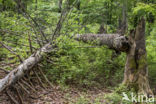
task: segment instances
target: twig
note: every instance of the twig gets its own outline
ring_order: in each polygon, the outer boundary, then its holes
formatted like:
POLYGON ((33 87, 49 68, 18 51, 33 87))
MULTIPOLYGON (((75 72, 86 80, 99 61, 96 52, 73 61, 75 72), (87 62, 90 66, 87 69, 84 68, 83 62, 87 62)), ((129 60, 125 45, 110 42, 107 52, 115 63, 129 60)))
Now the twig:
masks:
POLYGON ((30 93, 19 81, 18 83, 21 87, 26 93, 30 94, 30 93))
POLYGON ((21 82, 28 86, 29 88, 35 92, 37 91, 32 87, 30 86, 32 85, 30 85, 25 81, 21 79, 21 82))
POLYGON ((23 100, 17 88, 18 87, 15 87, 16 91, 21 103, 19 104, 24 104, 23 101, 23 100))
POLYGON ((31 39, 29 32, 28 35, 29 46, 31 54, 33 53, 33 51, 31 39))
POLYGON ((46 89, 43 83, 42 83, 41 79, 38 75, 34 69, 33 71, 37 77, 37 78, 39 82, 42 86, 42 87, 46 89))
POLYGON ((25 32, 21 31, 14 31, 7 29, 0 29, 0 32, 3 33, 9 33, 17 36, 24 37, 24 36, 18 34, 21 33, 23 34, 25 32))
POLYGON ((15 104, 19 104, 18 101, 16 101, 12 95, 8 93, 10 92, 6 91, 6 93, 10 98, 13 102, 15 104))
MULTIPOLYGON (((31 20, 31 21, 28 21, 32 24, 31 22, 32 21, 33 22, 36 27, 34 28, 38 27, 37 28, 40 33, 42 37, 43 35, 43 37, 48 44, 49 41, 46 37, 44 33, 40 27, 40 26, 36 21, 35 19, 31 17, 31 15, 27 12, 25 11, 24 6, 20 3, 21 8, 20 11, 22 12, 23 16, 27 18, 29 20, 31 20)), ((15 2, 17 3, 16 0, 15 2)))
POLYGON ((45 75, 40 67, 38 67, 39 70, 41 74, 51 87, 53 88, 53 87, 51 83, 45 75))
POLYGON ((78 47, 73 47, 76 48, 99 48, 101 46, 76 46, 78 47))
POLYGON ((30 83, 30 85, 34 87, 34 85, 31 83, 30 78, 27 72, 26 77, 23 78, 24 80, 27 80, 28 79, 28 82, 30 83), (26 78, 26 77, 28 77, 26 78))
MULTIPOLYGON (((51 41, 52 40, 53 40, 56 34, 57 35, 59 36, 60 34, 60 30, 61 32, 62 26, 63 24, 66 19, 66 18, 70 12, 70 10, 71 12, 73 8, 74 10, 74 5, 76 4, 77 0, 71 5, 73 6, 69 9, 70 8, 65 8, 61 11, 61 15, 56 27, 53 34, 52 35, 51 41)), ((66 4, 68 2, 67 0, 66 4)))
POLYGON ((22 58, 17 54, 8 46, 1 42, 0 43, 1 45, 8 50, 13 54, 16 55, 19 59, 21 63, 23 62, 22 58))
POLYGON ((10 71, 6 70, 2 68, 0 68, 0 70, 4 71, 7 75, 10 71))

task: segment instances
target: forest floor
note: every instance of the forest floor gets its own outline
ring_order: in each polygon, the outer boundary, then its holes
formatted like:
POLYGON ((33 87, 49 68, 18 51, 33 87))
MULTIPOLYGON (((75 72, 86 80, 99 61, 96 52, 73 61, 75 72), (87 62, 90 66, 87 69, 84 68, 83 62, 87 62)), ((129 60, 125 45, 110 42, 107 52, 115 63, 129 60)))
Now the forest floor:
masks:
POLYGON ((100 101, 100 104, 104 104, 107 102, 104 99, 105 94, 110 93, 110 91, 105 89, 97 89, 87 90, 83 91, 76 88, 68 88, 64 90, 63 90, 58 86, 57 86, 52 89, 43 90, 39 91, 37 95, 39 95, 38 98, 34 99, 32 99, 30 100, 32 104, 82 104, 83 101, 83 104, 94 104, 94 102, 97 102, 97 99, 99 103, 100 101))
MULTIPOLYGON (((70 87, 72 88, 63 89, 58 86, 56 86, 52 88, 50 87, 45 89, 40 86, 37 86, 34 88, 38 90, 34 93, 32 90, 30 94, 22 94, 23 104, 95 104, 95 102, 99 102, 99 104, 107 104, 104 98, 105 95, 112 92, 110 90, 102 89, 97 89, 83 90, 85 91, 75 88, 70 87)), ((6 93, 2 93, 4 94, 0 94, 0 104, 14 104, 12 100, 10 98, 6 93)), ((15 96, 11 96, 13 97, 18 101, 15 96)), ((10 94, 14 94, 10 91, 9 92, 10 94)), ((20 104, 22 104, 21 102, 20 104)))
MULTIPOLYGON (((21 104, 83 104, 94 104, 94 102, 98 102, 101 104, 107 104, 104 98, 105 95, 112 92, 106 88, 94 88, 90 89, 84 88, 68 87, 63 87, 65 86, 59 87, 61 86, 56 85, 52 87, 48 86, 45 87, 47 88, 43 88, 40 84, 38 84, 35 82, 32 83, 36 83, 34 87, 34 88, 36 91, 35 92, 28 89, 27 89, 29 93, 27 93, 24 91, 20 89, 17 89, 22 92, 20 92, 22 99, 22 103, 17 96, 17 92, 10 88, 8 91, 6 88, 5 92, 0 93, 0 104, 14 104, 14 103, 10 97, 11 97, 17 101, 21 104), (8 94, 10 95, 12 96, 8 96, 8 94), (6 92, 7 90, 7 94, 6 92)), ((5 72, 0 70, 0 78, 3 78, 6 74, 5 72)))
MULTIPOLYGON (((35 79, 31 82, 35 85, 32 87, 36 90, 35 92, 31 90, 24 85, 22 85, 26 88, 27 92, 23 89, 17 84, 15 84, 15 86, 18 90, 20 95, 20 97, 19 96, 16 90, 13 88, 6 89, 4 92, 0 93, 0 104, 14 104, 17 100, 17 104, 83 104, 94 104, 95 100, 97 103, 97 101, 101 103, 99 104, 106 104, 104 98, 105 94, 111 93, 111 91, 106 88, 85 88, 79 88, 71 86, 70 87, 64 86, 53 85, 53 87, 46 85, 46 88, 42 88, 44 87, 36 80, 36 76, 35 79), (20 98, 21 97, 21 100, 20 98)), ((0 79, 5 77, 6 76, 8 72, 4 72, 6 71, 2 69, 0 71, 0 79)), ((5 67, 6 66, 15 68, 16 67, 15 65, 9 66, 5 64, 1 63, 0 62, 1 67, 5 67)), ((46 84, 48 83, 44 83, 42 84, 46 84)), ((10 63, 9 65, 11 65, 10 63)), ((43 80, 42 82, 44 82, 43 80)))

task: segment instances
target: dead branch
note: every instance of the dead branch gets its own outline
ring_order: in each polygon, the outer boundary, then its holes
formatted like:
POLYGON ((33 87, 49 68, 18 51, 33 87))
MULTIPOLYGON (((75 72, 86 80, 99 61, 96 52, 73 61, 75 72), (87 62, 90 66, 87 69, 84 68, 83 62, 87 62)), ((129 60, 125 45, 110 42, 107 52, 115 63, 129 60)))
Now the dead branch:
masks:
POLYGON ((7 75, 10 71, 6 70, 2 68, 0 68, 0 70, 4 71, 7 75))
POLYGON ((17 54, 8 46, 1 42, 0 43, 1 45, 8 50, 13 54, 17 56, 19 59, 21 63, 23 62, 21 57, 17 54))
POLYGON ((20 104, 24 104, 23 101, 22 96, 20 94, 18 89, 16 88, 18 87, 15 87, 17 94, 20 100, 20 104))
POLYGON ((27 86, 32 90, 35 92, 37 91, 32 87, 30 86, 32 85, 30 85, 25 81, 21 79, 21 82, 25 84, 27 86))
POLYGON ((27 94, 31 94, 30 93, 23 85, 23 83, 22 85, 19 81, 18 84, 27 94))
POLYGON ((46 76, 45 75, 40 67, 38 67, 39 70, 41 74, 50 86, 53 88, 53 86, 46 76))
POLYGON ((37 65, 37 63, 39 63, 43 57, 44 56, 48 53, 52 51, 54 47, 54 46, 51 45, 51 43, 46 44, 43 48, 39 49, 36 53, 33 54, 22 63, 15 69, 10 72, 6 77, 0 80, 0 92, 3 91, 3 90, 16 82, 25 75, 27 71, 31 70, 33 67, 37 65))
POLYGON ((34 70, 33 71, 35 74, 39 82, 44 89, 46 89, 46 88, 43 83, 37 72, 34 70))
POLYGON ((15 104, 19 104, 18 101, 16 101, 14 97, 7 91, 6 92, 6 93, 13 102, 15 104))

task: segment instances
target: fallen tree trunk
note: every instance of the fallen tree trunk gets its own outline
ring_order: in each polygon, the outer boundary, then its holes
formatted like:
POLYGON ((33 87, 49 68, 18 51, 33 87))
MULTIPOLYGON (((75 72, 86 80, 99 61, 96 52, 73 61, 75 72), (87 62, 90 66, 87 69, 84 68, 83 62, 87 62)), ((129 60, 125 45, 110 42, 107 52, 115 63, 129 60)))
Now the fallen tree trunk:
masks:
POLYGON ((98 45, 105 45, 109 47, 111 49, 113 49, 117 51, 121 51, 123 52, 128 51, 129 47, 129 42, 127 37, 126 36, 122 36, 118 34, 87 34, 81 35, 79 34, 77 35, 73 38, 79 41, 82 40, 83 42, 90 43, 98 45))
POLYGON ((54 47, 49 43, 47 44, 36 52, 36 53, 33 54, 28 58, 21 64, 15 69, 10 72, 6 77, 0 80, 0 92, 1 92, 6 88, 12 85, 16 82, 22 77, 26 74, 27 71, 32 69, 40 60, 41 62, 42 57, 53 50, 54 47))

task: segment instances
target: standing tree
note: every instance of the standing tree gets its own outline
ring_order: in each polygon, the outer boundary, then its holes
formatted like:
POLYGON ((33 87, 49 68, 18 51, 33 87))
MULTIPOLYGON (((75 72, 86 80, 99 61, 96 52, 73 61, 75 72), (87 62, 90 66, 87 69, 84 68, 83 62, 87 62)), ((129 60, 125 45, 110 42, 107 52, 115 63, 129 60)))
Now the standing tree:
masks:
POLYGON ((149 96, 149 95, 153 95, 153 94, 150 88, 148 78, 148 70, 146 56, 147 56, 146 54, 145 37, 145 22, 144 18, 142 18, 137 26, 135 31, 132 31, 129 37, 130 45, 131 46, 127 53, 127 56, 125 68, 124 79, 123 83, 128 86, 135 89, 137 91, 135 92, 140 92, 149 96))
POLYGON ((59 1, 58 5, 59 3, 59 11, 61 14, 62 8, 62 2, 64 1, 60 0, 59 1))

